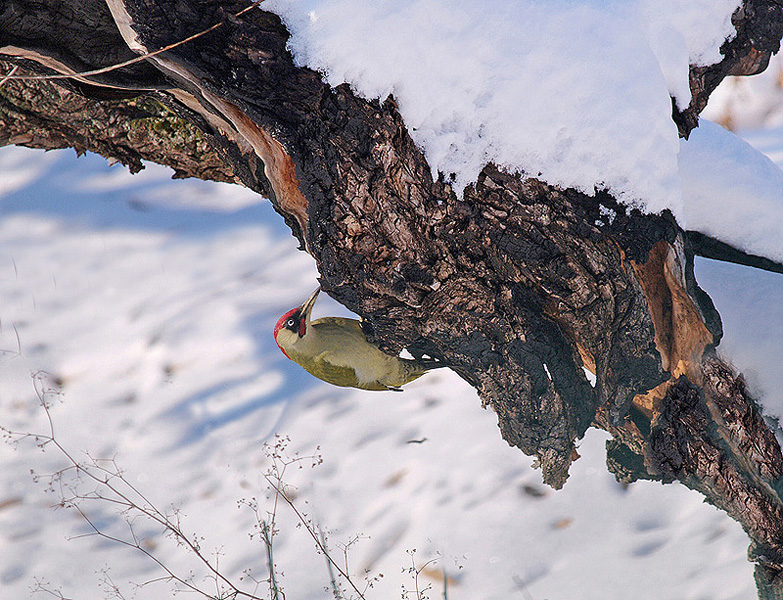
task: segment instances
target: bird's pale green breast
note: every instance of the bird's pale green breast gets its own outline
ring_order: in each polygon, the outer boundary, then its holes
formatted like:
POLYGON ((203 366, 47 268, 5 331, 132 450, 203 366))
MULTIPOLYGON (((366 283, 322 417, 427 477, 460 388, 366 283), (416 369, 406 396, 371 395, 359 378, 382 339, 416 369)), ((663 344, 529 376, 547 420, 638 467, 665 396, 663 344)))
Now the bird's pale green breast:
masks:
POLYGON ((382 390, 399 387, 423 374, 425 370, 416 368, 409 362, 383 352, 373 344, 368 342, 358 320, 340 317, 326 317, 311 322, 309 334, 296 342, 287 350, 292 358, 313 375, 334 385, 373 390, 382 390), (356 361, 357 357, 361 357, 362 361, 356 361))
POLYGON ((351 367, 335 365, 326 360, 317 357, 307 365, 302 365, 306 370, 316 377, 333 385, 344 387, 352 387, 369 390, 380 391, 388 389, 387 386, 374 382, 360 382, 356 374, 356 371, 351 367))

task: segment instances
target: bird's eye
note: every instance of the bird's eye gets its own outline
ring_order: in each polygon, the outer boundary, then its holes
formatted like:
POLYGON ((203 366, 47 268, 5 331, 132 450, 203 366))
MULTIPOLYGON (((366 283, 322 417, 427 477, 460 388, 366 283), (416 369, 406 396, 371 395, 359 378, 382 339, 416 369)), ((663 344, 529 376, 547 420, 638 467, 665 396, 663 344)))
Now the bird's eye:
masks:
POLYGON ((289 327, 293 327, 296 323, 294 319, 289 319, 286 324, 289 327))

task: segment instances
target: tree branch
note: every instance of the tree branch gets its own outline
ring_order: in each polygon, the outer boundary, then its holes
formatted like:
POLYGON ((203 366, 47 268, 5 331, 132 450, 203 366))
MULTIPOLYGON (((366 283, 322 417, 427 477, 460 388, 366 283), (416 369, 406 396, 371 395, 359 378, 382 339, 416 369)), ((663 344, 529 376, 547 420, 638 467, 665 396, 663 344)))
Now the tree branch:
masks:
MULTIPOLYGON (((178 174, 238 182, 268 196, 318 266, 323 290, 363 317, 366 335, 392 353, 406 347, 416 356, 425 353, 444 361, 477 389, 484 403, 496 410, 504 439, 540 459, 545 482, 557 488, 565 483, 577 440, 592 423, 612 433, 608 465, 622 479, 678 480, 699 491, 741 523, 753 540, 762 597, 775 597, 783 555, 780 485, 781 452, 743 383, 713 352, 722 334, 719 314, 693 277, 693 242, 669 214, 648 215, 622 205, 604 191, 590 196, 487 166, 459 198, 441 174, 434 179, 423 154, 411 139, 392 97, 382 102, 359 99, 346 84, 329 88, 314 71, 296 66, 286 48, 288 33, 276 15, 249 8, 245 0, 108 0, 88 0, 56 20, 48 4, 17 0, 0 11, 0 53, 29 72, 87 73, 144 54, 146 62, 61 82, 10 79, 0 89, 1 142, 94 150, 139 168, 142 157, 173 166, 178 174), (86 30, 101 32, 100 48, 86 43, 76 55, 71 40, 87 38, 86 30), (597 375, 595 389, 587 382, 584 367, 597 375), (213 27, 185 44, 176 43, 213 27)), ((746 0, 732 19, 739 34, 723 47, 724 60, 708 67, 690 67, 693 100, 686 110, 672 112, 682 136, 688 135, 712 90, 725 75, 761 71, 783 35, 783 8, 773 0, 746 0)))

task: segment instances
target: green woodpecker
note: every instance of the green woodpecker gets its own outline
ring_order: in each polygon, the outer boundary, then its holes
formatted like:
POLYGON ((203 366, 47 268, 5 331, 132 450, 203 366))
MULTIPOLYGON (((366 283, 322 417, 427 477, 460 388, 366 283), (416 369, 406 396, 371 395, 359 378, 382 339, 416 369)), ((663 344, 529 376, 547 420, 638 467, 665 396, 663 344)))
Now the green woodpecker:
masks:
POLYGON ((438 361, 412 360, 386 354, 366 339, 358 320, 340 317, 324 317, 311 322, 310 317, 313 306, 320 291, 319 286, 301 306, 291 309, 280 318, 274 328, 274 336, 277 344, 284 354, 314 376, 336 386, 360 388, 366 390, 386 390, 401 391, 401 386, 419 377, 429 370, 442 366, 438 361))

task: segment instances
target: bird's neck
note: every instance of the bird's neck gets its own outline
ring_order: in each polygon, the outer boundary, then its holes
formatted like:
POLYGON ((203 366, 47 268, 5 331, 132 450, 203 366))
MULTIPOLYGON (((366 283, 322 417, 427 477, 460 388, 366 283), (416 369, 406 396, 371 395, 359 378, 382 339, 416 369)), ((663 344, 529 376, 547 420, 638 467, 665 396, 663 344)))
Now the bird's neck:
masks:
POLYGON ((292 360, 298 362, 303 358, 309 357, 312 353, 313 348, 317 345, 318 333, 308 324, 305 335, 301 337, 296 333, 289 331, 280 333, 276 341, 281 350, 292 360))

